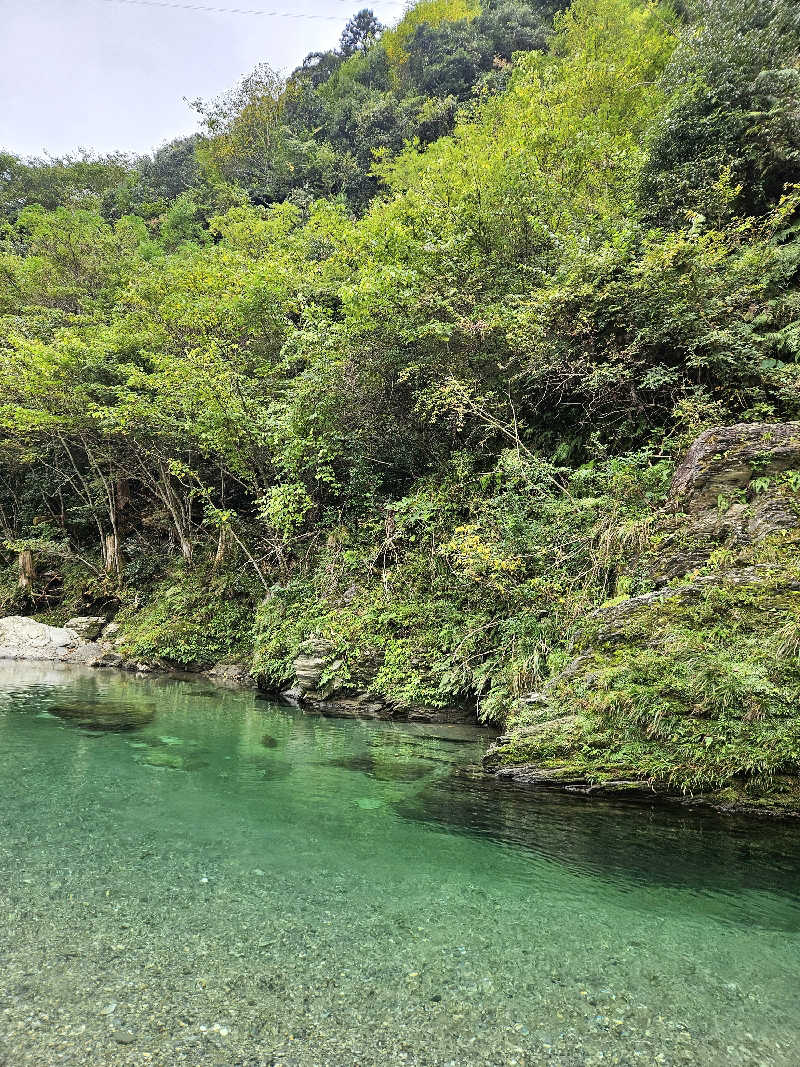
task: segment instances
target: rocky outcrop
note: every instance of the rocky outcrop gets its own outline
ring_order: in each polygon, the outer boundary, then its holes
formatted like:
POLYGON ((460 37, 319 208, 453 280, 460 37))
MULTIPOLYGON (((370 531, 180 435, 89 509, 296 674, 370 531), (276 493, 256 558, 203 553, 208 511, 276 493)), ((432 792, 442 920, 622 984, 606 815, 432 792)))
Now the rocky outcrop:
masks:
POLYGON ((677 546, 666 552, 657 562, 654 573, 666 580, 681 576, 704 564, 715 547, 724 544, 735 548, 755 543, 770 535, 797 528, 800 523, 800 512, 792 487, 798 483, 789 477, 800 470, 800 422, 782 424, 741 424, 711 429, 700 435, 676 470, 670 489, 670 508, 677 521, 677 546))
POLYGON ((66 628, 72 630, 84 641, 96 641, 101 635, 106 628, 107 620, 101 616, 80 616, 69 619, 66 624, 66 628))
POLYGON ((324 699, 324 693, 322 685, 322 679, 325 672, 330 663, 334 648, 331 642, 323 638, 312 636, 301 644, 297 656, 294 661, 295 684, 293 690, 298 691, 301 697, 318 695, 319 699, 324 699))
POLYGON ((315 711, 324 717, 366 719, 385 721, 449 725, 479 725, 475 712, 470 709, 454 707, 446 708, 436 708, 428 706, 400 706, 367 693, 359 693, 350 698, 346 697, 322 701, 305 699, 300 701, 307 710, 315 711))
POLYGON ((800 422, 781 424, 769 423, 739 424, 709 429, 698 437, 675 472, 671 486, 671 499, 681 504, 683 510, 693 516, 716 509, 721 496, 732 497, 747 489, 755 477, 773 477, 792 469, 800 469, 800 422))
POLYGON ((97 623, 105 624, 105 620, 81 617, 70 621, 78 626, 69 625, 64 627, 50 626, 28 617, 12 616, 0 619, 0 660, 18 660, 57 663, 70 663, 89 666, 117 666, 122 658, 110 653, 94 640, 86 640, 79 631, 97 633, 97 623))
POLYGON ((638 620, 646 619, 653 608, 659 605, 684 605, 699 601, 712 589, 718 587, 757 586, 762 579, 769 578, 772 591, 776 594, 800 592, 800 578, 789 575, 776 579, 770 568, 765 565, 731 569, 715 575, 701 575, 684 584, 668 586, 648 593, 619 600, 599 608, 587 616, 583 626, 584 632, 590 634, 595 643, 609 643, 628 636, 638 620))
POLYGON ((800 735, 800 722, 795 714, 798 673, 772 638, 781 633, 792 648, 800 604, 800 423, 737 425, 708 430, 697 439, 675 472, 668 503, 653 525, 657 535, 632 572, 657 587, 650 592, 615 600, 586 615, 576 634, 573 659, 541 689, 521 701, 517 725, 487 753, 486 768, 497 776, 537 789, 552 789, 589 796, 610 795, 708 805, 728 811, 800 815, 800 744, 793 762, 782 755, 765 775, 749 771, 748 745, 760 753, 765 745, 763 722, 784 738, 781 753, 792 751, 785 738, 800 735), (736 745, 737 762, 728 776, 709 777, 695 790, 680 787, 683 767, 693 762, 691 746, 724 744, 725 760, 736 745), (651 743, 660 746, 652 774, 643 773, 634 753, 644 753, 651 743), (742 721, 736 726, 714 724, 732 714, 742 721), (674 724, 665 733, 658 730, 661 715, 674 724), (692 681, 713 678, 711 686, 692 681), (763 668, 768 649, 771 667, 763 668), (678 737, 673 755, 670 738, 678 737), (688 641, 684 660, 679 650, 688 641))
POLYGON ((400 706, 373 692, 369 685, 376 675, 379 664, 375 661, 363 664, 356 684, 346 683, 341 678, 344 665, 335 659, 335 646, 325 638, 313 636, 301 644, 294 665, 294 685, 283 696, 325 716, 395 721, 449 724, 475 724, 478 719, 474 710, 465 708, 436 708, 425 706, 400 706))
POLYGON ((238 663, 219 663, 207 672, 208 676, 217 683, 235 688, 257 688, 257 683, 249 669, 245 665, 238 663))
POLYGON ((647 780, 633 776, 612 777, 598 781, 568 762, 555 763, 546 766, 523 763, 499 768, 494 772, 497 779, 539 791, 563 793, 588 798, 619 799, 647 804, 660 803, 687 808, 712 809, 726 814, 800 818, 800 793, 796 779, 786 775, 774 776, 767 789, 743 780, 729 782, 724 788, 695 792, 673 788, 662 781, 647 780))

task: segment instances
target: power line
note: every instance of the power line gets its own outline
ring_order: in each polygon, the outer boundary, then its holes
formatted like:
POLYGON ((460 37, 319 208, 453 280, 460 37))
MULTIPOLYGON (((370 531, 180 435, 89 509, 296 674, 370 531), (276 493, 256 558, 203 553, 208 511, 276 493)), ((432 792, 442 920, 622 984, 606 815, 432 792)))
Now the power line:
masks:
MULTIPOLYGON (((321 21, 330 21, 341 22, 341 16, 257 9, 230 8, 191 3, 177 2, 173 0, 104 0, 104 2, 148 7, 176 9, 194 11, 251 16, 277 17, 321 21)), ((385 5, 399 6, 403 0, 381 0, 385 5)), ((352 0, 337 0, 335 2, 350 3, 352 0)))

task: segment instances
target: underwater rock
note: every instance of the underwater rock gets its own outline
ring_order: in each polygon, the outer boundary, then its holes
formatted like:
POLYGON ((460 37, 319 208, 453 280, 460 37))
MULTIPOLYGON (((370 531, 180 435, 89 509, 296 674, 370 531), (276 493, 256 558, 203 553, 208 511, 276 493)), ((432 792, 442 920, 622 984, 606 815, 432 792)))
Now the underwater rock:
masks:
POLYGON ((489 728, 474 726, 468 724, 451 726, 447 723, 435 724, 427 724, 419 723, 409 736, 422 738, 428 740, 453 744, 474 744, 484 742, 491 734, 489 728))
POLYGON ((260 743, 263 747, 268 748, 278 748, 279 743, 273 736, 266 734, 262 736, 260 743))
POLYGON ((350 757, 331 759, 327 765, 346 770, 364 774, 378 781, 407 782, 413 782, 429 776, 432 772, 431 764, 417 761, 398 760, 395 753, 382 761, 367 754, 350 757))
POLYGON ((147 753, 135 758, 136 762, 153 767, 184 771, 190 769, 184 756, 166 749, 149 749, 147 753))
POLYGON ((76 701, 51 705, 48 710, 53 715, 80 728, 102 731, 115 731, 120 732, 135 729, 151 722, 155 714, 155 704, 137 704, 104 700, 102 702, 76 701))
POLYGON ((265 781, 286 779, 294 772, 294 765, 287 761, 271 759, 268 763, 264 764, 261 776, 265 781))
POLYGON ((123 1045, 131 1045, 135 1043, 136 1038, 130 1031, 114 1030, 111 1035, 113 1040, 118 1044, 123 1045))

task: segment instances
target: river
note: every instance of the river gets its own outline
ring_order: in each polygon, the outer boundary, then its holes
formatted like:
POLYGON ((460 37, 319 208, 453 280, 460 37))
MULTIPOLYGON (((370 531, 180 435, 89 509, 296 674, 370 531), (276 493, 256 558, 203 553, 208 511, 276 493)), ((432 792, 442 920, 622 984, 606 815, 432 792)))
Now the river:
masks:
POLYGON ((5 662, 0 676, 0 1064, 19 1065, 345 1065, 658 1065, 796 1067, 800 1057, 800 826, 527 793, 482 777, 478 768, 485 741, 477 730, 322 719, 266 701, 256 694, 214 688, 203 682, 137 678, 111 673, 5 662))

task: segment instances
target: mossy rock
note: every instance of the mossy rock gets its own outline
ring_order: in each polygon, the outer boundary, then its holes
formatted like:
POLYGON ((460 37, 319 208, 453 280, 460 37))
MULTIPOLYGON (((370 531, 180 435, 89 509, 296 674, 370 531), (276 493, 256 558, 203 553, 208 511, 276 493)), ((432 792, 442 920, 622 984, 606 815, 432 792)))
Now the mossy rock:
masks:
POLYGON ((156 709, 154 704, 143 704, 103 700, 102 702, 84 701, 72 701, 51 705, 48 710, 50 714, 73 725, 86 729, 102 731, 121 732, 139 728, 153 721, 156 709))
POLYGON ((530 785, 586 793, 627 793, 669 797, 688 804, 705 802, 721 810, 796 814, 800 809, 800 600, 791 558, 774 566, 750 568, 729 578, 715 577, 657 595, 637 598, 620 610, 616 605, 604 610, 602 625, 589 625, 579 645, 580 653, 544 690, 545 704, 522 710, 512 728, 487 755, 487 769, 530 785))

